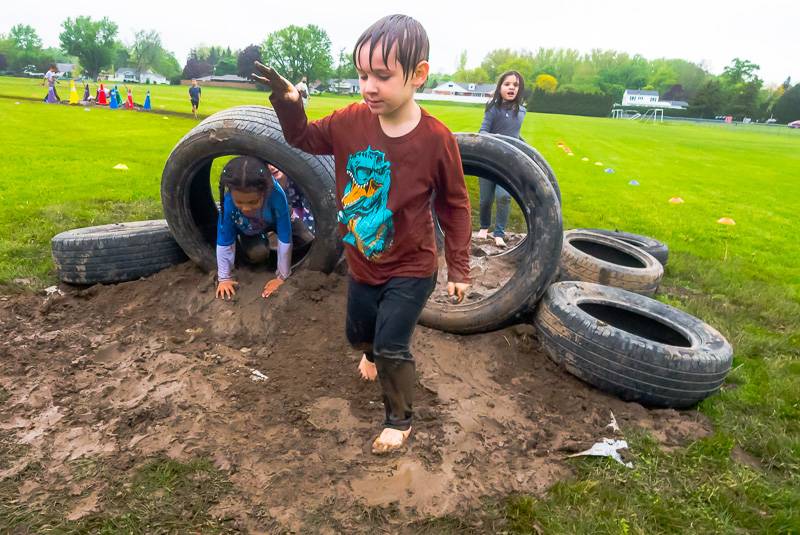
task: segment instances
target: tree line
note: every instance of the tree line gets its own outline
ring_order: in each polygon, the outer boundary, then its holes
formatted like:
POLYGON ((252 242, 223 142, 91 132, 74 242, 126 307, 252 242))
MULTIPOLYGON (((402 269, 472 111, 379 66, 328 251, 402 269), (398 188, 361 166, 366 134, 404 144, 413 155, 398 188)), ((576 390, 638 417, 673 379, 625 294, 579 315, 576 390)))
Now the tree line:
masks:
MULTIPOLYGON (((779 86, 767 86, 758 75, 759 66, 746 59, 734 58, 719 76, 712 74, 703 66, 686 60, 661 58, 649 60, 640 55, 598 49, 585 53, 572 49, 541 48, 536 51, 504 49, 490 51, 477 68, 467 69, 467 52, 462 52, 454 73, 432 73, 426 87, 431 88, 447 81, 493 84, 504 71, 513 70, 520 72, 528 82, 528 91, 562 95, 565 103, 575 99, 592 100, 591 95, 606 97, 595 101, 620 102, 625 89, 658 90, 661 100, 688 101, 691 115, 702 117, 725 115, 763 120, 773 116, 783 122, 800 118, 800 83, 793 86, 789 77, 779 86)), ((132 44, 126 45, 119 39, 117 24, 107 18, 94 20, 86 15, 64 20, 59 36, 60 48, 43 48, 41 39, 31 26, 20 24, 13 26, 8 34, 0 34, 0 71, 20 72, 32 66, 41 72, 54 62, 79 63, 82 73, 94 78, 103 70, 131 66, 140 71, 151 69, 173 81, 215 75, 233 74, 249 78, 254 60, 270 64, 294 82, 305 76, 309 81, 357 78, 349 50, 340 49, 334 58, 330 37, 324 29, 313 24, 305 26, 291 25, 268 34, 263 42, 252 44, 240 50, 233 50, 229 47, 200 45, 190 51, 185 65, 181 68, 174 54, 163 48, 158 31, 137 30, 132 44)))

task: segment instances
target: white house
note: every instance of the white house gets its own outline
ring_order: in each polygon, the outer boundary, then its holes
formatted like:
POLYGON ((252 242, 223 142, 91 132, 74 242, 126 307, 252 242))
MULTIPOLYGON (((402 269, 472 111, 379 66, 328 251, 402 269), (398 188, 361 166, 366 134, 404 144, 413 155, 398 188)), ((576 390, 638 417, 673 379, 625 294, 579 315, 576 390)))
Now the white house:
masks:
POLYGON ((441 84, 432 90, 431 94, 440 95, 467 96, 491 98, 495 88, 494 84, 483 84, 469 83, 462 85, 452 81, 448 81, 441 84))
POLYGON ((634 90, 626 89, 623 95, 622 102, 622 106, 646 106, 655 107, 659 106, 659 94, 657 91, 643 90, 634 90))
POLYGON ((358 79, 343 79, 339 80, 335 79, 329 80, 329 85, 332 90, 337 93, 344 94, 357 94, 360 92, 359 81, 358 79))
POLYGON ((163 84, 169 84, 169 81, 162 75, 148 70, 140 73, 138 70, 132 67, 126 67, 118 69, 117 70, 114 75, 108 78, 111 81, 127 83, 129 82, 138 83, 163 84))

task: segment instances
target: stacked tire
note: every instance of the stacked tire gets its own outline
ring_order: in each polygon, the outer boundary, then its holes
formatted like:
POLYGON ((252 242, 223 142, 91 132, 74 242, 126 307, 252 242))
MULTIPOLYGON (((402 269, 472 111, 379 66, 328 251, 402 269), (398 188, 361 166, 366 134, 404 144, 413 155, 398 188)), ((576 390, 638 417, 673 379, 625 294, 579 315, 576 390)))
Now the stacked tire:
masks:
POLYGON ((719 332, 695 317, 648 297, 656 294, 668 257, 667 245, 648 236, 598 229, 575 229, 565 232, 559 268, 559 282, 550 286, 537 308, 534 321, 543 349, 554 362, 585 382, 628 401, 636 401, 649 406, 687 408, 718 391, 731 368, 733 353, 730 345, 719 332))
POLYGON ((86 285, 100 283, 115 283, 133 280, 151 275, 163 269, 186 260, 186 256, 173 238, 165 220, 126 222, 78 229, 62 232, 51 239, 51 249, 58 276, 61 281, 72 284, 86 285))

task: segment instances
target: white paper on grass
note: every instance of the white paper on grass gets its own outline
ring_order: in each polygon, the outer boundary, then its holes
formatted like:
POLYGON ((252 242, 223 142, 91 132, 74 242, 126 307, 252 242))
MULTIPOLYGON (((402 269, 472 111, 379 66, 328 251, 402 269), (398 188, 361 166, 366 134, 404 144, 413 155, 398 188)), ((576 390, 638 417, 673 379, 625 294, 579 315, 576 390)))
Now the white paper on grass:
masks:
POLYGON ((603 439, 602 442, 595 443, 592 447, 584 451, 569 456, 567 457, 588 456, 598 456, 609 457, 615 460, 621 464, 629 468, 633 468, 633 464, 630 462, 624 462, 618 451, 620 449, 627 449, 628 447, 626 440, 603 439))

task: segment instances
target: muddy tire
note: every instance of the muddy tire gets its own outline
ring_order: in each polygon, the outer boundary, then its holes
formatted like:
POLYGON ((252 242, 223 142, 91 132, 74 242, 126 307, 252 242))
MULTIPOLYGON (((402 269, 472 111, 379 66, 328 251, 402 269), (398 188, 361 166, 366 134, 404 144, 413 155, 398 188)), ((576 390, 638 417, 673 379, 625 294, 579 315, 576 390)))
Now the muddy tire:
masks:
POLYGON ((666 244, 652 237, 625 232, 590 228, 588 229, 578 229, 612 237, 635 246, 645 251, 657 259, 663 266, 667 265, 669 250, 666 244))
POLYGON ((561 282, 551 285, 539 305, 534 321, 539 339, 549 357, 572 374, 591 385, 629 401, 636 401, 649 406, 683 408, 690 407, 718 390, 730 370, 732 361, 732 347, 719 332, 697 318, 658 301, 624 290, 583 282, 561 282))
POLYGON ((554 171, 546 160, 539 151, 521 139, 501 134, 489 134, 508 143, 519 149, 534 161, 545 173, 555 193, 559 203, 561 203, 561 192, 554 171))
POLYGON ((457 133, 456 137, 459 145, 464 173, 493 180, 509 192, 522 209, 526 221, 528 237, 521 246, 515 272, 504 286, 484 300, 463 305, 441 304, 429 300, 420 318, 420 324, 444 331, 463 334, 485 332, 497 329, 516 321, 534 306, 556 275, 562 242, 562 223, 560 205, 544 171, 532 160, 517 148, 491 136, 472 133, 457 133))
POLYGON ((276 115, 272 109, 262 106, 241 106, 222 111, 207 118, 182 138, 171 152, 162 174, 161 194, 165 217, 176 240, 191 260, 207 271, 216 270, 216 232, 218 209, 211 192, 210 171, 214 158, 230 155, 253 155, 271 163, 286 173, 302 191, 309 202, 315 219, 315 239, 302 259, 295 258, 294 266, 319 271, 329 272, 333 270, 341 253, 336 217, 334 165, 331 156, 315 156, 290 146, 285 140, 276 115))
MULTIPOLYGON (((488 135, 508 143, 522 151, 538 165, 545 174, 552 187, 560 206, 561 202, 561 192, 554 172, 547 161, 536 149, 520 139, 500 134, 481 134, 488 135)), ((513 262, 517 260, 524 251, 524 240, 518 244, 497 255, 491 255, 494 257, 501 257, 513 262)), ((439 223, 438 219, 434 217, 434 226, 436 237, 437 248, 442 251, 444 247, 444 234, 439 223)))
POLYGON ((604 235, 582 230, 569 230, 564 233, 563 249, 561 255, 559 274, 559 280, 592 282, 624 289, 644 295, 652 295, 656 292, 663 274, 663 267, 653 256, 630 244, 604 235))
POLYGON ((145 221, 113 224, 76 229, 60 233, 51 239, 51 251, 60 281, 75 284, 115 283, 133 280, 148 276, 168 267, 186 261, 186 256, 173 238, 165 220, 145 221))

